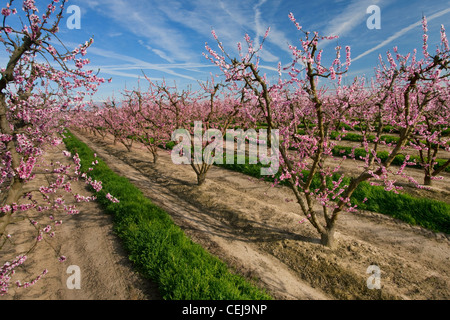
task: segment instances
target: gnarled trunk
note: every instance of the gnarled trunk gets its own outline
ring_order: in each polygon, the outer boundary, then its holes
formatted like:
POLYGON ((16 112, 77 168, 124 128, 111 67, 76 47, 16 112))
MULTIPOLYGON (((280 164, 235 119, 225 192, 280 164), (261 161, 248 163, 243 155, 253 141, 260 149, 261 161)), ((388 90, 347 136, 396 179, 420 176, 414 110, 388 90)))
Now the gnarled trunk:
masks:
POLYGON ((157 150, 153 150, 155 151, 152 151, 153 159, 153 163, 156 164, 158 159, 158 155, 157 150))
POLYGON ((197 175, 198 186, 200 186, 205 182, 206 178, 206 172, 201 172, 198 174, 197 175))
POLYGON ((331 248, 335 248, 337 244, 335 236, 335 229, 333 226, 331 229, 326 227, 325 232, 321 233, 321 244, 327 247, 331 248))
POLYGON ((431 177, 427 172, 424 177, 424 185, 429 186, 433 185, 432 184, 432 180, 431 177))

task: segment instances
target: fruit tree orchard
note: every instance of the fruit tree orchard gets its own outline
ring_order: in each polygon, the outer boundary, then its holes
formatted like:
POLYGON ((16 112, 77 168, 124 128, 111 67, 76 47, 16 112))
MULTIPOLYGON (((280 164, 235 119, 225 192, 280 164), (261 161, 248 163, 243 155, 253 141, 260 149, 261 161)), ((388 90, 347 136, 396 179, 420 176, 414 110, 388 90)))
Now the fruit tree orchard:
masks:
MULTIPOLYGON (((279 78, 272 82, 259 69, 259 54, 271 29, 257 47, 249 36, 245 36, 245 48, 238 42, 238 57, 230 56, 213 30, 212 34, 218 45, 217 51, 207 44, 204 56, 220 69, 224 81, 218 83, 214 75, 196 91, 168 86, 165 82, 155 83, 147 75, 149 90, 124 90, 121 102, 111 99, 100 105, 85 102, 87 96, 94 93, 104 79, 84 68, 90 61, 84 57, 94 40, 88 41, 71 51, 60 52, 51 43, 57 38, 58 28, 67 1, 51 0, 41 16, 33 0, 24 0, 17 8, 15 0, 10 0, 1 12, 0 39, 9 58, 0 78, 0 249, 11 244, 8 226, 17 219, 28 219, 27 213, 34 209, 42 213, 42 221, 49 220, 45 227, 33 220, 30 225, 38 231, 37 243, 58 224, 50 219, 52 210, 63 210, 77 214, 76 208, 65 205, 62 193, 71 194, 70 179, 82 178, 97 191, 101 190, 101 183, 81 174, 77 155, 69 155, 75 162, 75 170, 54 163, 50 171, 59 175, 56 183, 40 187, 38 191, 24 193, 24 185, 34 178, 35 165, 49 147, 60 143, 65 127, 75 127, 90 131, 103 138, 109 134, 131 152, 134 141, 142 142, 151 155, 151 162, 157 164, 160 148, 180 141, 172 141, 172 133, 181 127, 195 137, 194 121, 203 121, 203 133, 216 128, 223 136, 228 128, 254 128, 265 125, 271 138, 271 131, 279 131, 279 172, 273 172, 275 183, 288 183, 299 205, 299 210, 318 232, 323 245, 335 247, 336 224, 342 211, 355 211, 356 205, 351 203, 351 196, 363 181, 383 185, 387 191, 397 192, 401 188, 395 183, 398 177, 406 178, 419 189, 430 185, 450 164, 450 159, 436 165, 441 150, 450 151, 448 135, 449 120, 449 46, 443 25, 440 31, 441 43, 434 51, 428 47, 427 22, 424 16, 422 24, 423 38, 422 49, 403 55, 397 47, 380 59, 374 76, 369 82, 356 77, 351 84, 342 84, 343 75, 351 68, 351 50, 349 46, 334 48, 335 58, 327 64, 324 60, 320 42, 338 38, 304 30, 293 15, 288 15, 301 39, 297 45, 289 45, 293 61, 284 69, 278 64, 279 78), (350 131, 360 131, 364 157, 353 151, 338 158, 333 149, 350 131), (405 167, 420 164, 424 174, 423 185, 406 174, 405 167), (361 162, 359 174, 352 175, 340 164, 348 158, 361 162), (398 135, 392 142, 384 140, 381 134, 387 130, 398 135), (389 150, 387 156, 381 157, 379 151, 383 147, 389 150), (404 156, 399 166, 394 166, 394 161, 400 155, 404 156), (418 152, 419 158, 412 160, 409 151, 418 152), (286 79, 280 75, 285 71, 289 75, 286 79)), ((13 261, 4 263, 0 273, 0 293, 7 293, 15 267, 23 263, 27 257, 25 253, 13 261)), ((211 164, 192 161, 190 165, 196 174, 198 186, 204 185, 211 164)), ((205 139, 200 147, 206 151, 216 139, 205 139)), ((95 198, 74 194, 76 201, 89 201, 95 198)), ((266 145, 270 149, 272 145, 270 138, 266 145)), ((118 200, 108 195, 113 203, 118 200)))
MULTIPOLYGON (((409 164, 407 155, 401 168, 391 168, 392 161, 407 147, 417 149, 422 156, 426 184, 448 165, 449 161, 434 172, 433 166, 439 147, 449 148, 446 139, 442 139, 441 131, 448 126, 448 74, 450 52, 444 26, 441 27, 441 44, 433 54, 428 50, 427 21, 423 17, 423 59, 418 59, 416 51, 404 56, 394 47, 395 59, 389 51, 386 64, 381 58, 371 92, 364 90, 360 80, 356 78, 350 86, 342 86, 342 76, 351 64, 350 47, 345 47, 345 63, 341 62, 341 46, 336 47, 336 57, 330 65, 325 65, 321 59, 323 50, 318 48, 321 41, 337 38, 304 31, 291 12, 289 18, 301 34, 299 46, 289 46, 293 56, 292 64, 288 67, 290 79, 271 84, 265 75, 261 75, 258 69, 259 59, 256 54, 263 47, 254 48, 252 40, 246 35, 247 50, 242 50, 242 45, 238 43, 239 59, 230 57, 213 30, 213 35, 219 45, 219 53, 207 45, 208 58, 220 68, 228 82, 240 82, 246 92, 251 108, 259 109, 269 127, 280 129, 282 143, 280 147, 282 174, 279 180, 287 180, 304 214, 321 235, 322 244, 333 247, 336 222, 339 215, 343 210, 354 210, 349 199, 360 183, 374 178, 383 182, 387 191, 399 189, 394 184, 396 176, 405 176, 404 169, 409 164), (365 138, 363 145, 367 154, 360 174, 352 177, 349 184, 342 183, 348 173, 343 171, 338 161, 334 161, 332 151, 336 143, 330 136, 333 131, 337 131, 343 123, 353 129, 357 126, 364 128, 363 134, 371 133, 376 137, 371 144, 365 138), (380 136, 385 126, 391 126, 399 131, 399 139, 393 144, 387 158, 383 160, 378 157, 377 148, 382 143, 380 136), (330 94, 326 86, 319 83, 322 78, 334 82, 335 92, 330 94), (316 205, 322 206, 323 224, 319 221, 316 205), (305 125, 306 134, 298 134, 298 127, 305 125), (337 171, 343 173, 335 179, 337 171), (435 146, 431 157, 431 145, 435 146)), ((421 186, 412 178, 408 178, 419 187, 421 186)))
MULTIPOLYGON (((211 32, 218 45, 218 52, 207 44, 204 56, 220 69, 224 77, 223 83, 215 83, 213 78, 197 92, 186 90, 179 92, 177 88, 153 83, 148 77, 149 89, 145 94, 137 90, 126 93, 121 110, 112 109, 113 103, 87 117, 83 115, 86 127, 96 131, 94 124, 105 123, 105 112, 115 121, 107 121, 103 130, 108 130, 120 141, 127 140, 129 144, 133 138, 160 146, 166 143, 175 129, 184 128, 194 135, 194 121, 205 122, 204 134, 210 128, 220 129, 223 134, 228 127, 253 128, 262 123, 267 125, 267 131, 280 130, 280 174, 273 172, 277 182, 288 183, 304 215, 318 231, 324 245, 333 247, 337 218, 344 211, 354 211, 357 207, 349 200, 361 181, 384 185, 386 191, 398 192, 401 187, 395 184, 398 177, 406 178, 418 188, 431 185, 432 179, 440 179, 439 174, 450 165, 450 159, 438 165, 436 161, 441 150, 449 150, 448 129, 449 120, 448 87, 449 48, 444 26, 440 30, 441 42, 434 52, 428 49, 427 22, 425 16, 422 21, 423 37, 422 49, 402 56, 396 46, 392 52, 387 52, 385 60, 381 56, 374 78, 368 82, 357 77, 348 85, 342 84, 342 78, 351 66, 351 51, 349 46, 335 48, 335 59, 327 65, 322 61, 323 50, 319 47, 320 42, 338 38, 304 30, 291 13, 289 17, 301 36, 299 46, 289 45, 293 57, 291 65, 283 70, 278 64, 280 78, 272 84, 259 69, 259 54, 271 29, 268 29, 259 47, 254 47, 252 39, 245 35, 245 48, 238 42, 238 58, 230 57, 214 31, 211 32), (364 157, 354 151, 337 158, 334 148, 350 131, 361 131, 364 157), (362 160, 359 174, 353 177, 340 163, 346 159, 362 160), (405 167, 420 165, 424 173, 423 185, 405 173, 405 167), (381 134, 387 130, 399 136, 387 142, 381 134), (382 157, 378 151, 382 148, 389 148, 389 152, 382 157), (409 152, 418 152, 421 157, 412 160, 409 152), (289 73, 288 79, 281 79, 282 70, 289 73), (133 129, 123 129, 123 125, 132 124, 133 129), (399 167, 392 165, 400 157, 399 167), (86 120, 95 115, 99 120, 86 120), (316 209, 321 206, 322 214, 316 209), (340 57, 345 54, 345 61, 340 57)), ((196 164, 189 162, 195 171, 199 185, 204 184, 209 163, 196 164)), ((203 141, 202 151, 207 149, 211 141, 203 141)), ((150 150, 156 162, 156 149, 150 150)))

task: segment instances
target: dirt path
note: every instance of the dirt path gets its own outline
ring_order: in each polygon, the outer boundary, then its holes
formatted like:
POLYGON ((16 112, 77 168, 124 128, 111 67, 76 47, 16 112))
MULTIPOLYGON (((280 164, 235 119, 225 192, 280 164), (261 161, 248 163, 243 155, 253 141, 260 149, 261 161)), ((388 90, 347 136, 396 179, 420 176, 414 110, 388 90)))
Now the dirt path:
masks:
MULTIPOLYGON (((139 159, 120 159, 111 154, 99 144, 95 143, 78 133, 79 138, 84 142, 90 145, 112 170, 126 177, 157 205, 166 210, 193 240, 200 243, 209 251, 226 261, 240 272, 252 277, 256 277, 262 281, 265 287, 275 294, 278 299, 330 299, 327 295, 320 291, 310 287, 306 282, 300 279, 285 265, 271 255, 261 251, 251 240, 236 233, 235 227, 220 219, 211 210, 191 203, 170 188, 175 185, 182 186, 187 183, 189 187, 188 179, 182 183, 178 181, 172 183, 167 176, 160 174, 151 175, 143 174, 139 165, 139 159), (135 165, 130 165, 130 161, 135 165)), ((165 164, 170 158, 166 155, 162 155, 165 164)), ((189 178, 196 178, 191 174, 189 178)))
MULTIPOLYGON (((111 217, 104 213, 96 202, 76 204, 80 214, 70 216, 62 212, 54 212, 55 220, 63 220, 62 225, 56 228, 56 236, 52 238, 45 236, 43 241, 38 244, 23 266, 18 268, 14 280, 19 279, 22 283, 33 279, 45 269, 49 272, 34 285, 28 288, 16 288, 13 284, 7 295, 3 296, 0 300, 135 300, 160 299, 156 286, 148 281, 143 279, 133 271, 126 254, 122 249, 118 238, 113 234, 111 217), (68 278, 75 274, 73 270, 67 268, 72 265, 79 267, 80 281, 80 289, 69 289, 67 285, 68 278), (68 258, 65 262, 59 262, 57 258, 62 255, 68 258)), ((9 231, 16 246, 7 248, 2 253, 2 259, 7 256, 13 258, 20 252, 26 251, 36 236, 28 221, 21 221, 12 225, 9 231)), ((45 184, 47 179, 51 180, 55 178, 52 174, 45 173, 43 167, 37 171, 36 179, 29 185, 25 186, 30 190, 45 184)), ((44 160, 49 161, 59 161, 66 164, 71 164, 61 153, 65 146, 61 145, 47 153, 44 160)), ((84 183, 72 181, 72 189, 82 195, 91 196, 84 183)), ((50 221, 36 213, 32 218, 44 225, 50 221)), ((66 198, 67 204, 73 204, 70 200, 66 198)))
POLYGON ((272 188, 268 183, 214 166, 208 174, 207 182, 200 188, 195 185, 196 178, 190 166, 173 165, 168 152, 161 152, 158 164, 153 166, 151 156, 136 145, 131 152, 126 152, 125 148, 118 144, 114 146, 110 138, 103 141, 91 136, 83 136, 78 131, 78 136, 99 154, 113 170, 126 176, 157 204, 165 208, 192 239, 242 273, 257 279, 279 299, 377 299, 382 298, 415 299, 450 299, 450 280, 449 269, 450 255, 448 235, 432 233, 419 227, 415 227, 380 214, 365 212, 353 214, 343 214, 338 225, 338 248, 333 251, 320 245, 316 231, 307 223, 300 224, 299 209, 290 190, 284 187, 272 188), (377 265, 381 271, 381 290, 368 290, 366 283, 369 276, 366 272, 370 265, 377 265))

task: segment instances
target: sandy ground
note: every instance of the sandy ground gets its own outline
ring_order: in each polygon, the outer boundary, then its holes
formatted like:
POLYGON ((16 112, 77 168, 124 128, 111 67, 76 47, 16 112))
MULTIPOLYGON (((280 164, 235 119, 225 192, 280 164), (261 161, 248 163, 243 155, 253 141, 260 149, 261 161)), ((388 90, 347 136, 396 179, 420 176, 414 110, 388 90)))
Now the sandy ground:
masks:
MULTIPOLYGON (((17 268, 13 280, 19 280, 23 283, 35 279, 45 268, 49 272, 30 288, 17 288, 13 283, 7 295, 0 296, 0 300, 137 300, 160 299, 156 286, 147 280, 142 279, 139 275, 134 272, 125 252, 122 250, 119 239, 114 235, 112 228, 112 218, 103 212, 96 202, 76 204, 80 214, 70 215, 64 212, 54 212, 55 220, 63 220, 62 225, 56 227, 56 235, 52 238, 45 236, 28 256, 27 261, 21 266, 17 268), (69 266, 75 266, 79 267, 80 288, 68 288, 77 282, 73 280, 76 272, 69 266), (68 259, 59 263, 58 258, 63 255, 68 259)), ((29 220, 13 223, 8 230, 15 245, 6 245, 0 252, 2 256, 2 262, 11 261, 18 254, 28 251, 36 236, 36 230, 31 227, 29 220)), ((32 190, 42 185, 48 185, 47 181, 54 181, 55 176, 45 172, 43 166, 36 171, 36 179, 26 186, 26 190, 32 190)), ((44 161, 59 161, 66 164, 74 163, 63 156, 64 144, 49 151, 45 156, 44 161)), ((92 196, 86 189, 85 183, 80 181, 72 181, 72 190, 86 196, 92 196)), ((44 227, 51 221, 35 212, 29 217, 36 220, 44 227)), ((73 197, 66 196, 66 204, 74 204, 73 197)))
MULTIPOLYGON (((116 172, 127 177, 158 205, 165 209, 188 236, 228 264, 232 269, 254 281, 279 299, 450 299, 450 278, 448 265, 450 261, 449 235, 431 232, 376 213, 364 212, 341 214, 338 226, 338 247, 334 250, 320 246, 317 232, 307 223, 299 224, 302 217, 299 206, 295 203, 292 191, 285 187, 273 187, 268 183, 219 167, 212 167, 203 186, 196 186, 196 176, 189 165, 173 165, 169 152, 161 151, 158 163, 154 166, 151 156, 137 144, 130 153, 121 144, 114 145, 111 138, 104 140, 78 132, 74 132, 87 144, 116 172), (381 289, 368 290, 366 269, 371 265, 379 266, 381 289)), ((156 287, 133 273, 111 230, 111 220, 93 203, 88 203, 77 216, 70 217, 63 225, 68 231, 58 235, 62 251, 69 259, 63 264, 54 263, 54 252, 48 250, 33 261, 31 274, 36 274, 45 267, 52 271, 29 291, 17 290, 11 298, 54 299, 158 299, 156 287), (68 276, 65 269, 71 264, 79 265, 85 280, 81 290, 68 290, 65 283, 68 276)), ((440 197, 449 190, 446 182, 438 181, 430 192, 440 197)), ((346 162, 344 166, 355 167, 354 163, 346 162)))

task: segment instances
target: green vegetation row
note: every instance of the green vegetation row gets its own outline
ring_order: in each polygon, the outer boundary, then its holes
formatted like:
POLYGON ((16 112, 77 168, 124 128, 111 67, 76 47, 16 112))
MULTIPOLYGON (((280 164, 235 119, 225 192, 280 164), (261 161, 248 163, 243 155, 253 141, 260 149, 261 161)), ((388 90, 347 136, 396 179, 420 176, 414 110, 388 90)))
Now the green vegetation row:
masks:
MULTIPOLYGON (((331 139, 336 139, 341 135, 339 139, 344 140, 356 142, 362 142, 363 140, 363 135, 355 133, 350 132, 346 132, 344 135, 342 132, 334 131, 330 134, 331 139)), ((380 135, 380 140, 385 142, 389 144, 394 142, 394 143, 398 142, 400 138, 396 136, 388 135, 380 135)), ((377 136, 373 135, 368 135, 367 137, 367 141, 369 142, 373 142, 377 136)))
MULTIPOLYGON (((353 152, 353 147, 339 146, 335 146, 332 151, 333 155, 338 157, 347 156, 351 155, 354 151, 355 159, 359 160, 361 156, 363 158, 367 156, 367 151, 362 148, 355 148, 353 152)), ((408 167, 413 168, 422 168, 421 163, 420 157, 416 156, 411 156, 408 162, 415 162, 415 165, 408 165, 408 167)), ((399 154, 393 160, 392 164, 400 166, 404 163, 405 159, 405 155, 399 154)), ((378 151, 377 156, 381 161, 385 161, 389 157, 389 152, 385 151, 378 151)), ((444 159, 436 159, 436 163, 433 168, 436 169, 445 164, 448 161, 444 159)), ((450 172, 450 167, 446 167, 443 171, 450 172)))
MULTIPOLYGON (((364 138, 362 134, 347 132, 345 133, 337 131, 333 131, 330 135, 330 139, 336 140, 340 135, 340 139, 355 142, 363 142, 364 138)), ((381 135, 379 139, 387 144, 393 143, 397 143, 398 142, 400 138, 398 136, 386 135, 381 135)), ((368 142, 374 142, 374 141, 376 137, 375 135, 368 135, 366 138, 368 142)), ((303 136, 307 132, 303 129, 299 129, 297 134, 302 134, 303 136)), ((425 144, 426 144, 426 141, 422 140, 421 142, 425 144)), ((436 145, 432 144, 432 148, 436 145)), ((441 148, 443 148, 442 145, 441 148)))
MULTIPOLYGON (((414 225, 418 225, 436 232, 441 232, 450 233, 450 205, 444 202, 439 201, 426 198, 418 198, 407 194, 401 193, 397 194, 391 191, 387 191, 381 186, 372 186, 369 182, 364 182, 360 184, 351 197, 351 205, 357 205, 359 209, 386 214, 414 225), (363 200, 367 197, 367 201, 363 200)), ((256 178, 271 182, 280 177, 280 171, 274 176, 261 176, 260 171, 263 165, 259 164, 241 164, 237 164, 236 155, 234 164, 227 164, 219 165, 230 170, 237 171, 256 178)), ((318 174, 312 181, 311 189, 320 188, 320 180, 318 174)), ((337 181, 341 175, 335 173, 333 177, 328 179, 328 187, 332 187, 332 180, 337 181)), ((342 185, 348 185, 350 182, 350 177, 344 177, 342 185)), ((302 171, 305 181, 308 176, 309 171, 302 171)), ((286 185, 284 181, 280 183, 286 185)))
MULTIPOLYGON (((368 128, 366 126, 356 125, 352 127, 344 123, 342 123, 337 127, 338 131, 340 129, 344 129, 348 131, 360 131, 365 130, 368 128)), ((383 127, 382 132, 387 133, 399 133, 399 131, 393 126, 391 125, 387 125, 383 127)), ((448 128, 444 130, 443 130, 441 135, 446 136, 450 135, 450 128, 448 128)), ((302 124, 297 127, 301 128, 303 128, 307 127, 303 124, 302 124)), ((315 124, 310 124, 309 127, 311 127, 315 126, 315 124)), ((267 126, 267 124, 259 124, 263 126, 267 126)))
MULTIPOLYGON (((444 232, 450 235, 450 205, 444 202, 431 199, 414 197, 408 194, 386 191, 383 186, 372 186, 369 182, 364 182, 360 184, 351 197, 351 205, 357 205, 359 209, 385 214, 414 225, 418 225, 436 232, 444 232), (363 200, 367 197, 367 201, 363 200)), ((236 153, 232 164, 226 164, 226 155, 224 154, 223 164, 218 166, 254 177, 258 179, 262 179, 266 181, 273 182, 281 176, 280 170, 275 176, 261 176, 260 172, 263 165, 259 163, 255 164, 249 164, 249 159, 247 156, 244 164, 238 164, 236 153)), ((320 180, 317 175, 312 182, 311 189, 315 189, 320 187, 320 180)), ((332 178, 328 180, 329 188, 333 187, 331 180, 337 181, 340 177, 339 174, 335 173, 332 178)), ((355 150, 355 156, 365 156, 365 149, 355 150)), ((400 165, 405 161, 400 156, 393 161, 400 165)), ((349 185, 350 181, 350 177, 344 177, 342 185, 349 185)), ((308 171, 303 171, 302 173, 305 180, 307 179, 308 171)), ((352 147, 348 150, 344 147, 337 147, 342 148, 347 152, 351 152, 352 147)), ((342 156, 337 149, 336 154, 342 156)), ((284 180, 281 184, 288 185, 284 180)), ((383 160, 384 154, 379 155, 383 160)), ((174 145, 166 146, 170 149, 174 145)))
MULTIPOLYGON (((344 129, 348 131, 360 131, 365 128, 364 127, 359 125, 356 125, 353 127, 343 123, 337 126, 338 131, 339 130, 344 129)), ((387 133, 398 133, 398 131, 395 127, 390 125, 387 125, 383 127, 382 132, 387 133)), ((303 124, 298 125, 298 128, 301 130, 307 127, 310 128, 317 126, 318 125, 312 123, 307 125, 303 124)), ((264 129, 268 127, 267 123, 259 122, 257 122, 256 125, 258 129, 264 129)))
MULTIPOLYGON (((353 148, 346 146, 335 146, 332 151, 333 155, 342 157, 351 155, 353 148)), ((345 133, 345 135, 341 137, 341 140, 346 140, 356 142, 363 142, 363 136, 359 134, 353 133, 345 133)), ((420 164, 421 161, 419 156, 411 156, 409 161, 417 163, 408 167, 421 169, 423 167, 420 164)), ((361 156, 362 158, 366 157, 367 153, 363 148, 355 148, 354 155, 355 153, 355 159, 359 160, 361 156)), ((399 138, 394 136, 387 135, 383 135, 379 138, 387 143, 398 142, 399 138)), ((395 157, 392 164, 401 166, 405 160, 405 156, 401 154, 395 157)), ((388 151, 380 151, 376 154, 382 161, 386 160, 389 155, 388 151)), ((434 167, 436 169, 448 161, 445 159, 436 159, 436 163, 434 167)), ((332 132, 330 136, 332 139, 336 139, 342 133, 338 132, 332 132)), ((369 142, 373 142, 376 136, 370 135, 366 138, 369 142)), ((298 134, 303 134, 306 132, 302 129, 300 129, 298 134)), ((448 167, 443 171, 450 172, 450 167, 448 167)))
MULTIPOLYGON (((168 213, 155 205, 137 188, 125 178, 118 175, 108 168, 100 158, 98 165, 88 174, 95 180, 102 181, 103 187, 97 198, 107 213, 111 214, 114 219, 114 230, 121 239, 130 259, 142 275, 158 284, 160 293, 164 299, 177 300, 265 300, 272 299, 269 295, 238 275, 231 272, 227 267, 225 263, 210 254, 199 245, 191 241, 178 226, 174 224, 168 213), (119 199, 120 203, 113 203, 105 197, 109 193, 119 199)), ((85 144, 68 132, 64 141, 68 150, 73 154, 78 153, 81 160, 81 171, 88 172, 89 165, 95 160, 93 151, 85 144)))
MULTIPOLYGON (((333 155, 339 157, 352 155, 352 147, 340 146, 335 146, 332 151, 333 155)), ((363 142, 363 136, 355 133, 347 133, 340 139, 356 142, 363 142)), ((416 164, 407 167, 422 169, 420 157, 416 156, 411 156, 409 162, 415 162, 416 164)), ((360 157, 364 158, 368 153, 362 148, 355 148, 354 155, 355 153, 355 159, 360 160, 360 157)), ((399 138, 394 136, 387 135, 383 135, 379 138, 387 143, 398 142, 399 138)), ((393 164, 401 166, 404 162, 405 156, 400 154, 395 157, 393 164)), ((377 155, 383 162, 390 154, 386 151, 378 151, 377 155)), ((159 145, 160 148, 167 149, 171 149, 176 144, 172 141, 170 141, 164 145, 159 145)), ((434 165, 434 169, 438 168, 448 161, 445 159, 436 159, 436 164, 434 165)), ((140 140, 147 141, 148 139, 144 137, 138 138, 134 136, 128 136, 128 138, 136 141, 140 140)), ((336 139, 340 133, 338 132, 332 132, 330 136, 332 139, 336 139)), ((367 138, 369 142, 372 142, 376 137, 369 135, 367 138)), ((300 129, 298 134, 303 134, 306 132, 302 129, 300 129)), ((450 167, 444 169, 445 172, 450 172, 450 167)), ((153 143, 153 137, 149 141, 153 143)), ((224 139, 226 139, 227 135, 226 133, 224 139)))
MULTIPOLYGON (((334 156, 339 156, 339 157, 352 155, 353 147, 341 146, 338 145, 333 148, 332 152, 334 156)), ((341 135, 341 140, 345 140, 355 142, 363 142, 363 136, 359 134, 349 132, 342 136, 341 135)), ((399 137, 388 135, 383 135, 379 138, 388 144, 398 142, 399 137)), ((407 167, 421 169, 422 167, 420 164, 421 161, 419 156, 411 156, 409 161, 417 163, 407 167)), ((362 148, 356 148, 354 152, 356 160, 359 160, 361 156, 363 159, 368 153, 362 148)), ((404 162, 405 156, 401 154, 395 157, 393 164, 401 166, 404 162)), ((380 151, 376 154, 382 161, 386 160, 389 155, 388 151, 380 151)), ((434 169, 437 169, 448 161, 445 159, 436 159, 436 164, 434 165, 434 169)), ((333 131, 330 135, 331 139, 336 139, 342 132, 333 131)), ((367 138, 368 142, 373 142, 375 136, 370 134, 367 138)), ((299 129, 298 132, 300 134, 306 134, 306 131, 303 129, 299 129)), ((450 172, 450 167, 446 167, 443 171, 450 172)))

